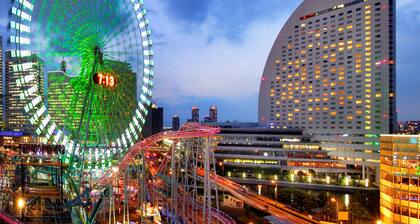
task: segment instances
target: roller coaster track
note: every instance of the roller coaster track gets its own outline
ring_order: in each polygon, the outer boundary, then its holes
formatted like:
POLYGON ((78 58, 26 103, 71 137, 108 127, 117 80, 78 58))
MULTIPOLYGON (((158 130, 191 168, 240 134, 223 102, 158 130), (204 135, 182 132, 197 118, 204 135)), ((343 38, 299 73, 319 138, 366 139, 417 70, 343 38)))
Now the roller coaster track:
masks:
POLYGON ((4 212, 0 211, 0 221, 1 221, 8 224, 23 224, 23 222, 21 222, 12 216, 4 212))
MULTIPOLYGON (((259 195, 254 192, 250 191, 239 185, 225 178, 219 176, 209 170, 211 182, 219 188, 225 190, 243 201, 250 206, 262 211, 266 212, 288 223, 299 224, 315 224, 320 223, 310 217, 299 213, 289 208, 283 204, 277 202, 269 198, 259 195)), ((124 157, 118 165, 118 172, 125 170, 129 164, 131 160, 141 153, 148 150, 154 144, 163 140, 176 140, 194 138, 204 138, 212 136, 218 133, 220 130, 219 128, 203 125, 196 123, 187 123, 179 131, 173 132, 163 132, 152 136, 134 145, 124 157)), ((116 174, 110 169, 99 179, 99 184, 104 186, 112 182, 113 179, 116 174)), ((221 217, 214 217, 223 223, 234 223, 231 218, 226 218, 225 214, 219 211, 214 214, 221 217)), ((205 176, 205 170, 197 167, 196 174, 203 177, 205 176)))

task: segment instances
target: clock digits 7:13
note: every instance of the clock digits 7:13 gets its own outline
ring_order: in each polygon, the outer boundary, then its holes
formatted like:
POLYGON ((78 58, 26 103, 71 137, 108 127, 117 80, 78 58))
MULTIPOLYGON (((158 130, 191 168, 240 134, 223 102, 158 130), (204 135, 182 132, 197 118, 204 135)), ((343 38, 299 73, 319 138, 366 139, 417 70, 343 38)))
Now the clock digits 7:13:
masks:
POLYGON ((104 74, 100 73, 96 73, 93 78, 94 79, 94 83, 100 85, 111 87, 114 87, 116 82, 116 78, 112 75, 104 74))

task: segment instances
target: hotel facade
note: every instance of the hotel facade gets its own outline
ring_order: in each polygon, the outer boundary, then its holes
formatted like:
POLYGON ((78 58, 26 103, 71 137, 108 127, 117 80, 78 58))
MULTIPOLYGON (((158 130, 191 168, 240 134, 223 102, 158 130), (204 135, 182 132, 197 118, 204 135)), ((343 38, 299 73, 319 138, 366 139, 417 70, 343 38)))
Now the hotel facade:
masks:
POLYGON ((296 10, 286 23, 277 38, 268 57, 261 81, 259 101, 259 122, 261 126, 276 129, 301 129, 315 140, 321 142, 322 148, 329 151, 329 156, 338 159, 350 168, 360 169, 364 178, 369 178, 373 173, 375 182, 379 182, 379 135, 395 132, 396 126, 395 39, 395 0, 329 0, 321 1, 305 0, 296 10))

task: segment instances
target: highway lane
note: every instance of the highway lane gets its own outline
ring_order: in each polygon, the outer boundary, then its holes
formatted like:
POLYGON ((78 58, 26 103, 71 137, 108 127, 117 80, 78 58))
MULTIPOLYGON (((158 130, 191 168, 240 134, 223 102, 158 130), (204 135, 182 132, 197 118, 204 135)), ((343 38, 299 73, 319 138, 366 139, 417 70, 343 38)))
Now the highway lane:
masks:
MULTIPOLYGON (((288 224, 318 224, 319 222, 303 214, 301 214, 289 208, 283 204, 277 202, 269 198, 259 195, 255 192, 251 191, 236 183, 225 178, 219 176, 212 173, 210 176, 213 182, 220 188, 230 193, 237 198, 243 201, 247 204, 257 209, 268 213, 278 218, 284 222, 288 224)), ((198 169, 197 172, 200 176, 204 175, 204 169, 198 169)))

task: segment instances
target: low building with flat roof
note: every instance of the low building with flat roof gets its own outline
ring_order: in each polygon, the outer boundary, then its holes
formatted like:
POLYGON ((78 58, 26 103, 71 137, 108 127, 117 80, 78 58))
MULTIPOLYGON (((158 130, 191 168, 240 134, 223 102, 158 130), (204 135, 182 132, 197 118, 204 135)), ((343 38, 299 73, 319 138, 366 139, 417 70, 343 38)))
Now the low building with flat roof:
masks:
POLYGON ((287 130, 263 128, 231 128, 221 127, 221 131, 214 139, 216 143, 215 157, 219 166, 218 171, 221 175, 236 180, 240 179, 242 183, 248 183, 253 184, 259 181, 263 184, 268 183, 273 180, 280 181, 300 182, 316 184, 333 184, 345 186, 358 186, 363 187, 368 186, 374 178, 374 174, 372 171, 371 175, 363 174, 362 166, 349 165, 328 155, 328 151, 323 149, 320 142, 313 141, 311 136, 305 134, 302 130, 294 129, 287 130), (368 176, 373 179, 363 179, 363 176, 368 176))

